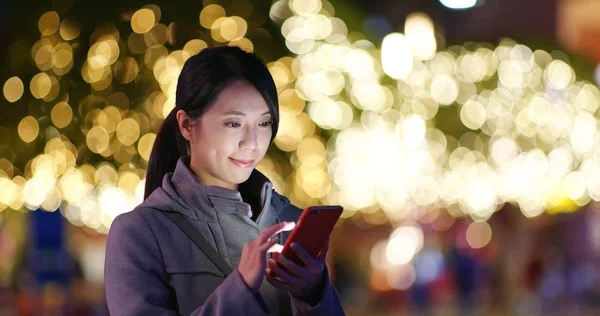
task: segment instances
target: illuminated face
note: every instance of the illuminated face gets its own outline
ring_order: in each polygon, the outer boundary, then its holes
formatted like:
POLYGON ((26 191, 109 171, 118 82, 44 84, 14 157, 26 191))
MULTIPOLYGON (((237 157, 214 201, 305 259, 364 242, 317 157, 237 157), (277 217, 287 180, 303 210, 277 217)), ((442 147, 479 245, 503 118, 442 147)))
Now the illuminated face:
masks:
POLYGON ((217 98, 211 108, 195 121, 190 120, 182 110, 178 111, 177 118, 183 135, 190 143, 191 154, 190 167, 202 184, 220 186, 235 190, 239 184, 247 180, 255 167, 266 154, 272 136, 271 117, 268 106, 259 92, 251 85, 244 81, 236 81, 223 90, 217 98))

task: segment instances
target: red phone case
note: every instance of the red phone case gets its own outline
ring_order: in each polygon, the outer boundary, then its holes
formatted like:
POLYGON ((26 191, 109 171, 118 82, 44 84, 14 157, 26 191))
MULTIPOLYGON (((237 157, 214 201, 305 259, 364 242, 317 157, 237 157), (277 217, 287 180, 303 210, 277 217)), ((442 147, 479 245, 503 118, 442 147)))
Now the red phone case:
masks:
POLYGON ((302 261, 290 247, 293 242, 298 244, 314 257, 316 257, 322 249, 341 214, 344 209, 340 206, 315 206, 304 209, 295 228, 292 231, 283 247, 282 254, 288 259, 300 265, 304 265, 302 261))

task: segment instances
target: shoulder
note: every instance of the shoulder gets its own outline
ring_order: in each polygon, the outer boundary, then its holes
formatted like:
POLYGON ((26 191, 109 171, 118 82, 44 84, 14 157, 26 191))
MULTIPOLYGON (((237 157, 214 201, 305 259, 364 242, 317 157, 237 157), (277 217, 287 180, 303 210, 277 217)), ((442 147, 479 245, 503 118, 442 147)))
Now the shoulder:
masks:
POLYGON ((164 216, 159 211, 142 203, 136 207, 131 211, 118 215, 113 221, 109 229, 108 238, 130 239, 145 238, 154 239, 155 231, 160 230, 160 226, 165 222, 161 220, 160 216, 164 216))
POLYGON ((279 217, 284 220, 289 221, 297 221, 297 220, 302 212, 302 209, 292 204, 288 198, 284 196, 273 190, 271 199, 271 203, 279 217))

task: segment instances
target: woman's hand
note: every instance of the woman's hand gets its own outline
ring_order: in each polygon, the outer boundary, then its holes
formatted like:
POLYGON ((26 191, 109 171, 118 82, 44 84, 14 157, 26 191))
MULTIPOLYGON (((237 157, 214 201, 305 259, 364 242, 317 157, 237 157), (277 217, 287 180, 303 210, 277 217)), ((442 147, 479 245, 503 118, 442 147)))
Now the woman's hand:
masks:
POLYGON ((323 249, 315 259, 304 249, 296 243, 292 243, 291 247, 305 265, 303 267, 288 259, 283 255, 279 253, 274 254, 275 260, 271 259, 267 262, 270 269, 267 273, 267 281, 278 288, 288 292, 295 297, 301 298, 311 296, 321 283, 322 275, 324 270, 326 257, 329 246, 329 239, 323 249))
POLYGON ((243 280, 251 290, 255 293, 258 291, 264 279, 266 264, 266 253, 271 251, 274 249, 281 249, 282 247, 278 242, 278 237, 272 237, 282 231, 289 231, 295 227, 295 222, 282 222, 265 228, 255 240, 246 244, 243 249, 240 261, 237 268, 243 280))

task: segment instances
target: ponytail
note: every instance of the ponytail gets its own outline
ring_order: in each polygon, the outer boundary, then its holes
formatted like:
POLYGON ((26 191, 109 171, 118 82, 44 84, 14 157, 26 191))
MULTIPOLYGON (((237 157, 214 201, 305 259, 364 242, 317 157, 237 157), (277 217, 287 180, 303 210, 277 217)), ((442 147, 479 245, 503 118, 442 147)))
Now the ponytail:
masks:
POLYGON ((162 124, 156 136, 152 149, 147 170, 144 196, 144 200, 157 188, 161 186, 164 175, 170 172, 173 172, 180 157, 187 153, 187 143, 181 134, 177 121, 176 114, 178 109, 174 108, 166 118, 162 124))

